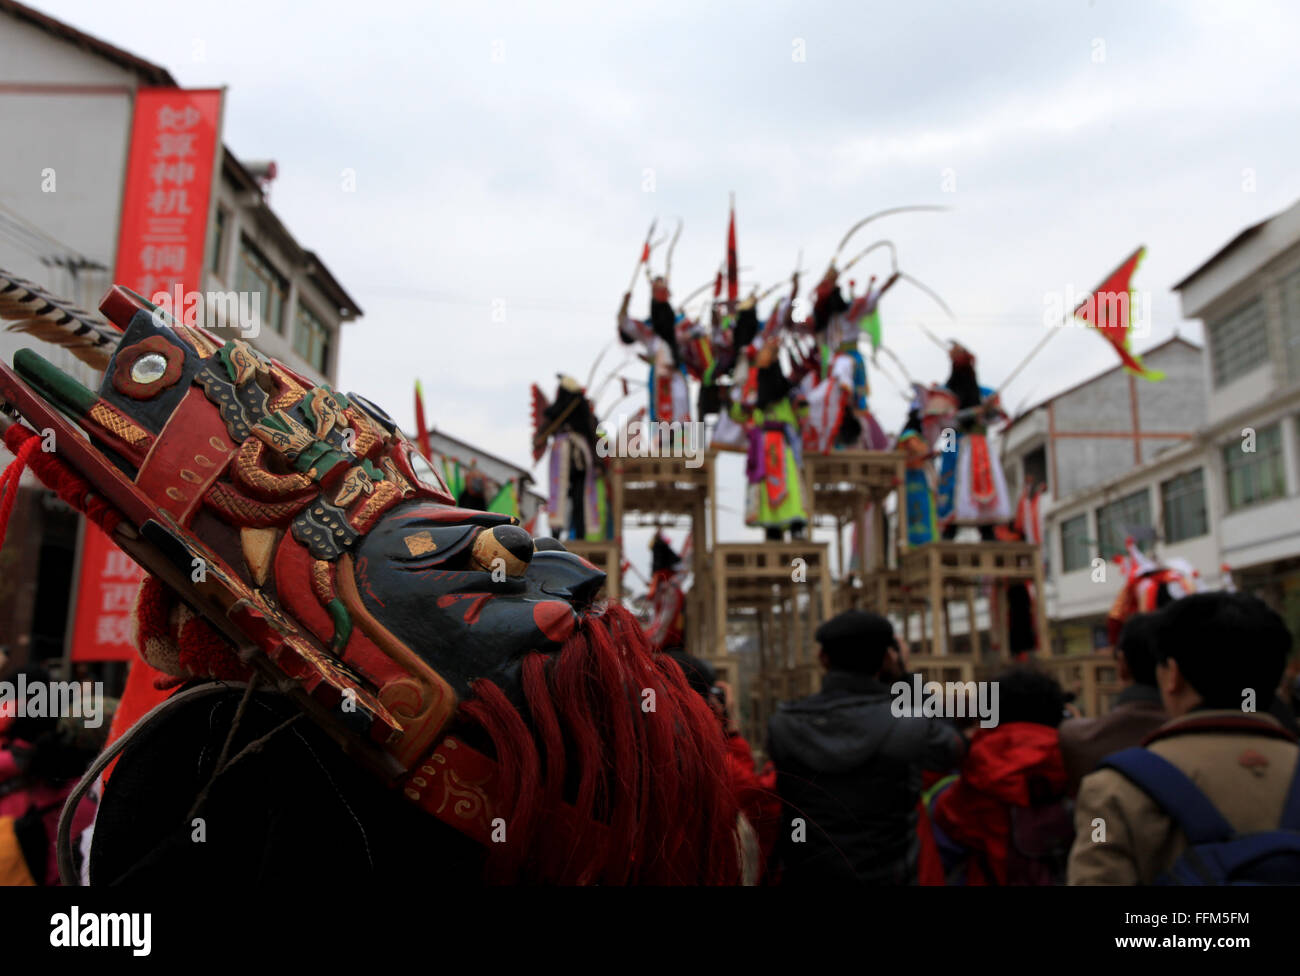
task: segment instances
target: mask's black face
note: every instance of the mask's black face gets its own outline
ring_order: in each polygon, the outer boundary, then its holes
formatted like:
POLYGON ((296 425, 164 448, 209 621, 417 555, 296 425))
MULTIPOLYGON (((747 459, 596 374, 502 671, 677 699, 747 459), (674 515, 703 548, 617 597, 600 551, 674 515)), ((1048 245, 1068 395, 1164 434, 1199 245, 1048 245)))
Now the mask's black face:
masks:
POLYGON ((471 680, 490 677, 509 692, 517 685, 517 663, 529 650, 555 651, 579 624, 605 579, 604 573, 569 552, 553 549, 537 550, 530 535, 503 516, 418 502, 398 508, 362 540, 355 555, 356 586, 367 609, 387 629, 445 678, 462 698, 468 696, 471 680))

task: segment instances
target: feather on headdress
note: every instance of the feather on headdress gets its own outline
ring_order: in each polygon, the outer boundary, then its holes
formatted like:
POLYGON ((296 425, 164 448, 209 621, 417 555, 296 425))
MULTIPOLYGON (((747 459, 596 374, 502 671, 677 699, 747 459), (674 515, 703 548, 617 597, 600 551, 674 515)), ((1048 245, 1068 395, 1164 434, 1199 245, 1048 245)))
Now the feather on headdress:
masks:
POLYGON ((76 307, 52 295, 38 285, 0 269, 0 319, 9 320, 8 331, 28 333, 44 341, 67 348, 77 358, 98 371, 106 368, 117 341, 121 336, 120 331, 101 317, 76 307))

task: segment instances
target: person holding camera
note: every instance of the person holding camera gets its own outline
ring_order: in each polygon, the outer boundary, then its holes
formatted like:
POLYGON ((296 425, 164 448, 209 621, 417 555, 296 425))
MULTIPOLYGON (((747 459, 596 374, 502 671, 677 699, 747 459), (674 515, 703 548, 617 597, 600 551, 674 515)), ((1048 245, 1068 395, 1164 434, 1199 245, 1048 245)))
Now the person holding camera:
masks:
POLYGON ((954 726, 945 720, 893 713, 891 685, 908 677, 905 649, 886 617, 859 610, 848 610, 823 624, 814 635, 820 646, 819 661, 826 670, 821 692, 781 706, 769 721, 769 753, 777 769, 777 790, 783 805, 781 829, 776 843, 783 885, 813 885, 831 883, 916 884, 919 850, 917 823, 923 769, 947 771, 961 762, 967 742, 954 726))

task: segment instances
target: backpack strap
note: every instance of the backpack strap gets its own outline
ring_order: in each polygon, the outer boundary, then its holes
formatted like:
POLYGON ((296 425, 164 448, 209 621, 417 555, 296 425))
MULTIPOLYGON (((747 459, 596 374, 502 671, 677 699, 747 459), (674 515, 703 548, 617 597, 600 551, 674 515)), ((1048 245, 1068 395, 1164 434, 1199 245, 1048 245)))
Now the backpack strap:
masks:
MULTIPOLYGON (((1200 789, 1176 765, 1144 747, 1133 747, 1105 757, 1096 768, 1113 768, 1122 774, 1157 803, 1166 815, 1178 823, 1192 845, 1225 841, 1234 837, 1234 830, 1200 789)), ((1293 799, 1297 804, 1296 813, 1300 816, 1300 798, 1297 794, 1296 780, 1293 780, 1291 797, 1288 802, 1288 813, 1293 799)))
POLYGON ((1292 778, 1279 827, 1284 830, 1300 831, 1300 760, 1298 760, 1296 768, 1292 778))

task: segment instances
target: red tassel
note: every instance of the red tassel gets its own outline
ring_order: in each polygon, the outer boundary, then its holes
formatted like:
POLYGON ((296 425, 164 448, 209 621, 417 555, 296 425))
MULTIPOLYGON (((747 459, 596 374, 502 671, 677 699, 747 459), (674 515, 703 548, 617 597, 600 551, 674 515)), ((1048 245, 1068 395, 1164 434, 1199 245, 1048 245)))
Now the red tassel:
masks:
MULTIPOLYGON (((76 474, 52 453, 37 451, 33 447, 27 449, 27 463, 45 485, 56 492, 59 498, 88 517, 110 536, 122 519, 121 514, 102 498, 93 492, 88 482, 76 474)), ((4 433, 5 445, 17 456, 25 444, 39 445, 39 434, 20 424, 12 424, 4 433)))
POLYGON ((0 495, 3 499, 0 503, 0 546, 2 546, 7 533, 8 524, 16 503, 21 477, 35 449, 40 445, 34 437, 25 442, 17 449, 15 461, 8 466, 0 477, 0 495))

